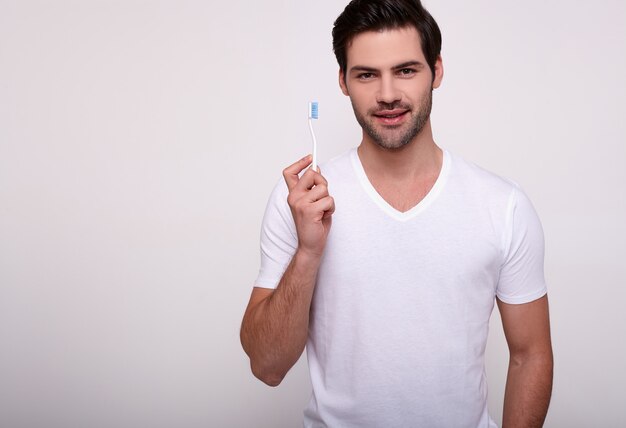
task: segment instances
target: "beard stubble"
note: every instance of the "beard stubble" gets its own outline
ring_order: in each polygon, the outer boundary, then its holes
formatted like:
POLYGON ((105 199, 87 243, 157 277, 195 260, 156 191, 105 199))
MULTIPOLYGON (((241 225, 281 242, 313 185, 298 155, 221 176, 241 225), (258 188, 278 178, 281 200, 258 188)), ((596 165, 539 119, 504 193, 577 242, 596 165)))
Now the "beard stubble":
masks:
POLYGON ((357 121, 364 131, 372 140, 376 144, 384 149, 395 150, 402 148, 412 141, 421 131, 429 119, 432 108, 432 87, 426 93, 415 112, 411 107, 411 105, 403 104, 399 102, 391 103, 379 103, 377 108, 369 110, 366 115, 360 114, 353 102, 351 102, 355 115, 357 121), (408 124, 404 124, 392 127, 383 127, 383 132, 379 132, 373 122, 372 115, 382 110, 391 110, 396 108, 409 109, 411 116, 407 129, 397 135, 393 130, 398 129, 398 131, 408 124))

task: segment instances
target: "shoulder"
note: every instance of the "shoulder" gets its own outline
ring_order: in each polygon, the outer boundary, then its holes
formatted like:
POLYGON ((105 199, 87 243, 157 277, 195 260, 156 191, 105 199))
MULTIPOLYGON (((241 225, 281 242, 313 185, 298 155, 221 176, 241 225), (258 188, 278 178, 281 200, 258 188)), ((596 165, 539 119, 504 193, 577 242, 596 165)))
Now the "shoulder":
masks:
POLYGON ((469 196, 470 195, 482 199, 486 198, 491 199, 509 199, 515 193, 521 190, 519 185, 514 181, 510 179, 494 173, 474 163, 454 154, 448 153, 451 165, 450 170, 451 180, 459 191, 469 196))

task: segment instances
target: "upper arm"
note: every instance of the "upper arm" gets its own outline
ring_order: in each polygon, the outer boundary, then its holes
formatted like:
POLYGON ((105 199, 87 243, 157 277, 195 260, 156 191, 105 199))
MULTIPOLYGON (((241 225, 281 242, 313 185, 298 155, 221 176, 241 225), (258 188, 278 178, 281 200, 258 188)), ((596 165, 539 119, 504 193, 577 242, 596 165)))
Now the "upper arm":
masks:
MULTIPOLYGON (((254 284, 261 289, 272 289, 276 287, 295 253, 298 245, 297 233, 291 212, 287 202, 288 191, 285 181, 281 179, 274 188, 268 202, 263 218, 260 237, 261 263, 258 275, 254 284)), ((257 292, 253 294, 263 294, 263 291, 257 292)))
POLYGON ((505 335, 510 352, 512 358, 518 357, 522 358, 529 355, 548 354, 551 356, 552 352, 550 334, 550 326, 547 294, 542 297, 529 303, 517 304, 507 304, 497 298, 498 307, 500 312, 505 335))
POLYGON ((528 302, 532 303, 537 299, 546 294, 547 290, 544 274, 544 238, 540 220, 530 200, 520 189, 515 187, 509 197, 506 220, 506 225, 503 236, 503 257, 496 292, 499 302, 524 305, 528 302))

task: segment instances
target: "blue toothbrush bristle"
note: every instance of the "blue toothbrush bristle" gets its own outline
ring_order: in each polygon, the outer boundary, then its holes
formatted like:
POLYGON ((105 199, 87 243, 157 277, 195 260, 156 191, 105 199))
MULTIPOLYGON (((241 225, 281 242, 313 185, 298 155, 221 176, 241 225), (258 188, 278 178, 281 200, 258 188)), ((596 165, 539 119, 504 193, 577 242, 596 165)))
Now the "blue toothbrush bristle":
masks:
POLYGON ((310 105, 310 110, 309 112, 310 118, 314 119, 318 119, 319 113, 318 106, 318 102, 311 102, 310 105))

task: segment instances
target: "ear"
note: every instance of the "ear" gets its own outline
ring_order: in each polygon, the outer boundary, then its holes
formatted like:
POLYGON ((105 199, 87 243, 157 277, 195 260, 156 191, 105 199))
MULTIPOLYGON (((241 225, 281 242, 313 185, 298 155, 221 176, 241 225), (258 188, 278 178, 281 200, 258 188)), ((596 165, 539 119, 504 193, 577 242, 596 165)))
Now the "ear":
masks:
POLYGON ((440 85, 442 81, 444 73, 443 64, 441 55, 439 55, 436 61, 435 66, 435 74, 432 85, 433 89, 438 88, 440 85))
POLYGON ((345 82, 345 75, 343 71, 343 70, 340 69, 338 78, 339 80, 339 85, 343 94, 347 96, 349 96, 349 94, 347 86, 345 82))

